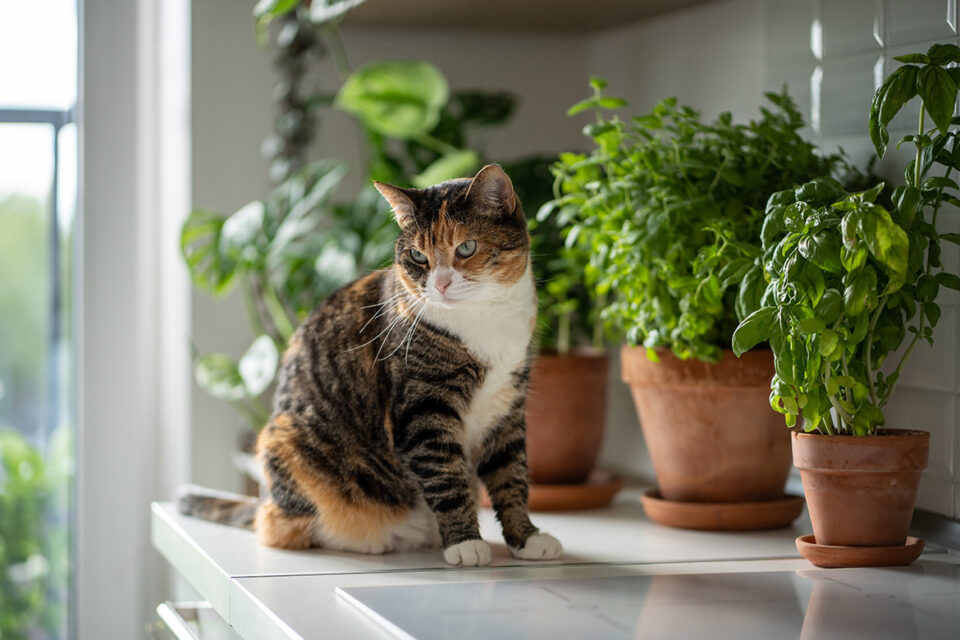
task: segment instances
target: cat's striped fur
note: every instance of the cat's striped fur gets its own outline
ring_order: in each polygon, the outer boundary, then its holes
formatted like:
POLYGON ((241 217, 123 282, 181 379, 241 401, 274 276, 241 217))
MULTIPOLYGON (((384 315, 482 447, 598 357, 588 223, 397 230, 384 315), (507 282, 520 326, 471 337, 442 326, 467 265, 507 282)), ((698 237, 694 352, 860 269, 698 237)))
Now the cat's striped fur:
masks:
POLYGON ((283 358, 272 418, 259 437, 257 448, 271 496, 258 505, 188 490, 180 500, 181 511, 207 519, 254 528, 262 544, 284 548, 324 547, 374 553, 443 544, 445 559, 452 564, 474 565, 490 563, 490 547, 480 539, 477 515, 477 479, 484 483, 500 520, 507 545, 516 556, 531 559, 558 557, 561 544, 532 525, 528 517, 524 411, 536 307, 525 218, 507 175, 491 164, 471 179, 453 180, 422 191, 376 184, 391 205, 401 227, 394 267, 367 275, 330 296, 295 333, 283 358))

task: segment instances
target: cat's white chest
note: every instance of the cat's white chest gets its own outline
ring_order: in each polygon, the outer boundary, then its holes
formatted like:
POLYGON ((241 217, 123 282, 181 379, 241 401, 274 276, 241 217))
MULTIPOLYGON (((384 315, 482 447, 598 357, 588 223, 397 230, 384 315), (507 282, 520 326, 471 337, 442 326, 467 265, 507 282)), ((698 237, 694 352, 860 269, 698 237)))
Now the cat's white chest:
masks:
POLYGON ((486 368, 482 384, 473 392, 468 408, 460 415, 464 426, 464 450, 471 456, 476 453, 488 431, 505 415, 521 393, 513 374, 525 364, 536 312, 536 301, 532 278, 527 273, 503 299, 476 309, 440 314, 432 320, 460 338, 464 345, 486 368))

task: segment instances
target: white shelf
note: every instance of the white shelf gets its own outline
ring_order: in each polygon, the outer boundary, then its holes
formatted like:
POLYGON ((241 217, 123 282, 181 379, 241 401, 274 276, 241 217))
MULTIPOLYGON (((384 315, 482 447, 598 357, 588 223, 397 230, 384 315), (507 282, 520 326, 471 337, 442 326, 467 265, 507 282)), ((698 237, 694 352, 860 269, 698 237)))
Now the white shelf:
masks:
POLYGON ((708 0, 594 0, 588 4, 580 0, 449 0, 368 0, 349 12, 343 23, 347 27, 405 28, 414 29, 468 29, 472 30, 582 33, 616 27, 706 2, 708 0))

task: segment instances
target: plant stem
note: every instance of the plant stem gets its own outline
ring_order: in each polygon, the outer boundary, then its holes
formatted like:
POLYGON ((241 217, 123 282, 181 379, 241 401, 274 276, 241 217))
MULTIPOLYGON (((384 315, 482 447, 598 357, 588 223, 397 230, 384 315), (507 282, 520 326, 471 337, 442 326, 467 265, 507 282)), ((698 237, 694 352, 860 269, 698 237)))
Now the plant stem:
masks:
POLYGON ((560 355, 566 355, 570 350, 571 315, 569 311, 560 315, 558 319, 557 350, 560 355))
MULTIPOLYGON (((919 309, 919 317, 918 330, 904 352, 890 377, 894 377, 894 382, 887 387, 883 401, 884 405, 892 394, 903 367, 922 335, 924 328, 925 312, 922 302, 919 309)), ((922 146, 917 142, 916 146, 914 179, 916 188, 920 189, 920 162, 922 146)), ((938 197, 934 205, 931 222, 935 230, 942 199, 943 190, 941 187, 938 191, 938 197)), ((924 275, 931 275, 932 263, 928 246, 924 275)), ((919 134, 923 135, 924 121, 924 109, 921 104, 919 120, 919 134)), ((951 170, 948 166, 943 177, 949 177, 951 170)), ((919 213, 923 215, 921 206, 919 213)))
POLYGON ((262 282, 262 296, 265 307, 279 334, 280 340, 280 344, 286 344, 294 332, 294 328, 284 308, 271 284, 269 282, 269 278, 265 277, 262 282))
POLYGON ((258 430, 264 426, 269 419, 269 413, 265 414, 260 413, 256 409, 251 407, 241 399, 232 403, 233 407, 245 416, 253 428, 258 430))
POLYGON ((341 81, 345 81, 352 72, 344 45, 337 28, 331 24, 325 24, 324 29, 335 63, 341 81))
POLYGON ((599 349, 603 348, 603 342, 604 338, 603 325, 600 315, 600 309, 606 306, 607 295, 604 293, 597 297, 595 302, 593 311, 594 315, 592 343, 594 347, 599 349))
POLYGON ((416 142, 429 149, 441 155, 444 155, 457 152, 459 149, 427 133, 424 133, 411 138, 416 142))
POLYGON ((875 407, 881 408, 876 395, 874 380, 875 373, 872 364, 872 351, 874 332, 879 316, 885 307, 888 296, 885 295, 880 298, 876 309, 871 318, 867 333, 865 348, 866 374, 869 394, 871 401, 875 407))
MULTIPOLYGON (((831 362, 823 362, 821 373, 822 376, 824 388, 829 387, 829 382, 832 376, 831 362)), ((828 411, 822 416, 822 421, 827 432, 827 435, 835 435, 832 428, 833 424, 833 415, 828 411)), ((831 402, 833 406, 833 398, 828 393, 828 398, 831 402)))
POLYGON ((271 318, 267 310, 263 294, 263 289, 260 278, 250 276, 251 297, 256 308, 256 317, 259 318, 266 334, 270 335, 279 346, 285 343, 271 318))
MULTIPOLYGON (((920 188, 921 168, 921 153, 922 147, 918 142, 916 146, 914 174, 914 186, 918 189, 920 188)), ((924 124, 925 110, 921 102, 921 106, 918 121, 918 136, 922 136, 924 132, 924 124)))
POLYGON ((266 332, 260 317, 256 301, 254 299, 253 287, 251 282, 249 276, 244 276, 240 286, 243 296, 245 309, 250 325, 256 335, 266 334, 266 332))

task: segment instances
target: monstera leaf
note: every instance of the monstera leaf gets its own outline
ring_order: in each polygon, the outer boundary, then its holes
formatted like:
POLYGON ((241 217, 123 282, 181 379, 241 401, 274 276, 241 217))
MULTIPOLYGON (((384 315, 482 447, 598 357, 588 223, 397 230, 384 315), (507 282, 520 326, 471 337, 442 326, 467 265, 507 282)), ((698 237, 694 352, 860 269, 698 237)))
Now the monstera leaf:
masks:
POLYGON ((205 292, 218 297, 225 295, 231 289, 236 271, 236 263, 222 252, 220 247, 223 230, 227 217, 222 214, 205 210, 194 210, 190 215, 181 230, 181 251, 196 287, 205 292))

